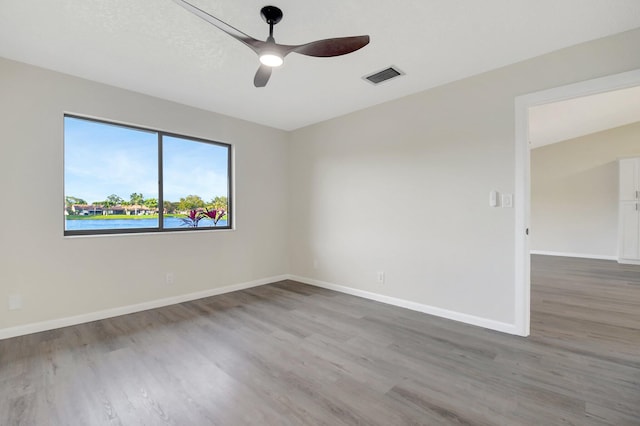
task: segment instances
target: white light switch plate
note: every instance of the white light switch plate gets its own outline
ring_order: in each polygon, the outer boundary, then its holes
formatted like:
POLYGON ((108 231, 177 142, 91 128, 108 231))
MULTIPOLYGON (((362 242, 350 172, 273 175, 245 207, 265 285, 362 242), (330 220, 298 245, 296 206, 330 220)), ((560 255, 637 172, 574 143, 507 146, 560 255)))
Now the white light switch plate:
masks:
POLYGON ((497 207, 498 205, 498 192, 494 190, 491 190, 489 196, 489 206, 492 207, 497 207))

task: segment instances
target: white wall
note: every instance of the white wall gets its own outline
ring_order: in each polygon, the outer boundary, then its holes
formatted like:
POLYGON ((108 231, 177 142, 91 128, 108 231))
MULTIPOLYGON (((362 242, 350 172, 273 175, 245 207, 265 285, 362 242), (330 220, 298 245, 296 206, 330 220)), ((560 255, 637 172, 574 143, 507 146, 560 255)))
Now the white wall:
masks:
POLYGON ((640 67, 640 29, 563 50, 315 125, 294 132, 290 151, 291 183, 291 272, 298 277, 422 304, 426 310, 507 331, 514 331, 514 209, 488 207, 489 190, 511 193, 514 189, 514 100, 516 96, 640 67), (376 283, 376 271, 386 272, 386 283, 376 283))
POLYGON ((617 157, 640 156, 640 122, 531 150, 531 250, 591 257, 615 258, 617 254, 618 200, 618 172, 617 157))
POLYGON ((35 323, 79 315, 279 276, 288 272, 287 236, 287 145, 289 136, 284 132, 69 76, 6 60, 0 58, 0 126, 2 138, 0 142, 0 258, 0 331, 35 323), (76 113, 230 143, 235 149, 235 231, 170 233, 165 234, 63 238, 63 112, 76 113), (24 309, 8 311, 7 302, 10 294, 22 294, 24 309), (175 273, 175 284, 166 286, 164 276, 167 271, 175 273))

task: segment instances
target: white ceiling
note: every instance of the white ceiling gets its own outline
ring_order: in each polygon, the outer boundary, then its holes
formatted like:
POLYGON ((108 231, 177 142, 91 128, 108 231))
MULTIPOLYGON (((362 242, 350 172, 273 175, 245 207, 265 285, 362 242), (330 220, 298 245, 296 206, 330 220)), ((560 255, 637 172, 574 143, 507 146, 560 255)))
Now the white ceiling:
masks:
MULTIPOLYGON (((315 58, 292 54, 287 57, 284 66, 275 70, 266 88, 258 89, 253 86, 253 76, 258 66, 257 57, 250 49, 168 0, 0 0, 0 56, 32 64, 285 130, 294 129, 582 42, 640 27, 640 0, 405 0, 397 2, 374 0, 324 0, 320 2, 304 2, 293 0, 272 0, 284 13, 284 20, 274 28, 276 41, 285 44, 300 44, 322 38, 369 34, 372 43, 355 53, 335 58, 315 58), (374 86, 362 80, 362 76, 394 64, 405 72, 405 76, 374 86)), ((248 34, 261 39, 266 38, 268 26, 260 19, 259 11, 267 0, 191 0, 194 4, 248 34)))
POLYGON ((532 149, 567 140, 640 121, 640 86, 631 88, 602 93, 533 107, 529 109, 529 137, 532 149))

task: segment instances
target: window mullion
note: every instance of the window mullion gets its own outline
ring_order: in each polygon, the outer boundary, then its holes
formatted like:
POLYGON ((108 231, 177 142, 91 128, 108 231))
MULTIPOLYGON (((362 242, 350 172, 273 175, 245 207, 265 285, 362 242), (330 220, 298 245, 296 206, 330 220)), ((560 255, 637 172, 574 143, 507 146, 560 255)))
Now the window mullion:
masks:
POLYGON ((164 228, 164 207, 163 184, 163 149, 162 145, 163 137, 162 133, 158 132, 158 227, 161 232, 164 228))

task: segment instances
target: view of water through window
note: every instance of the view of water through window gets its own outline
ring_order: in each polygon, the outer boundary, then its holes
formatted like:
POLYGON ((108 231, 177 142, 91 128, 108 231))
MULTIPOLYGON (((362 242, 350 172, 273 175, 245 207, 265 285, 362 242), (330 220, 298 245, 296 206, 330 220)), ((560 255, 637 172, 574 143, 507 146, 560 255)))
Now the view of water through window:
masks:
POLYGON ((230 149, 229 145, 71 116, 64 116, 64 142, 65 234, 72 234, 132 232, 130 230, 165 230, 191 228, 229 228, 230 149))

